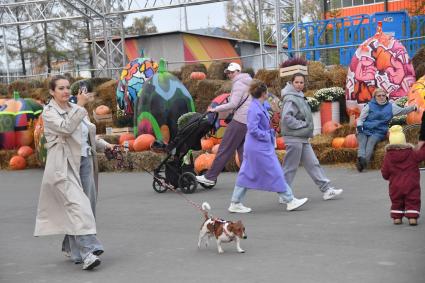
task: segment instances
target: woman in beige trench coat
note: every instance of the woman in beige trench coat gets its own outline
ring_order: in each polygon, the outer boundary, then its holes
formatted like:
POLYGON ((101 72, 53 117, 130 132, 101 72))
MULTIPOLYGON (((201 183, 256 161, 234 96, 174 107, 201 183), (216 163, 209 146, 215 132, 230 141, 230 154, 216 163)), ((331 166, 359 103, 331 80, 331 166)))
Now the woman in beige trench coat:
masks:
POLYGON ((104 149, 113 146, 104 141, 95 137, 96 127, 88 119, 87 112, 83 106, 87 103, 88 99, 86 95, 79 93, 78 98, 78 105, 69 103, 70 91, 69 81, 64 76, 56 76, 51 79, 49 87, 52 98, 45 107, 42 116, 44 124, 44 132, 46 140, 47 158, 41 187, 34 235, 39 236, 59 234, 66 234, 63 244, 63 251, 76 263, 83 263, 83 269, 92 269, 100 264, 99 256, 103 251, 103 247, 96 236, 95 208, 97 193, 97 169, 96 146, 104 149))

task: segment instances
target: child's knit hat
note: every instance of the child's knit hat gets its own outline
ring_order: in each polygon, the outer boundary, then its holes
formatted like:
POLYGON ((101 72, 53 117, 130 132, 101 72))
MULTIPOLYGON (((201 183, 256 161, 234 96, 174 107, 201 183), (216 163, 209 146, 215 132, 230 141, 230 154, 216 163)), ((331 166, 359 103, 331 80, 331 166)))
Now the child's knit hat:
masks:
POLYGON ((393 125, 389 130, 389 138, 390 144, 406 144, 406 142, 405 135, 404 135, 402 127, 399 125, 393 125))

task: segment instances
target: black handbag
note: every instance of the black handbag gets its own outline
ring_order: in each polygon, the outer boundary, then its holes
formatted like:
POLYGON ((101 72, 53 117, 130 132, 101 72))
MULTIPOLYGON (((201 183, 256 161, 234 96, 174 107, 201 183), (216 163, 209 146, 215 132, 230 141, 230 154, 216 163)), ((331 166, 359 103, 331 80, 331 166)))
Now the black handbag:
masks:
POLYGON ((234 116, 234 114, 241 106, 242 105, 243 105, 248 98, 249 94, 248 94, 244 100, 239 103, 237 107, 232 110, 224 120, 225 123, 228 124, 231 122, 234 116))

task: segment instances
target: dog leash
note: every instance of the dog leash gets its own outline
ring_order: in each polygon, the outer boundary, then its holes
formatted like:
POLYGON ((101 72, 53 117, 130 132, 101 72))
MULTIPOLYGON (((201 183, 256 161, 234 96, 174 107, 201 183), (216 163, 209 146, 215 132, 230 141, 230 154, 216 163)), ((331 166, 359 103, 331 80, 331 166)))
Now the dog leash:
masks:
POLYGON ((182 193, 175 189, 173 185, 166 183, 164 179, 163 178, 159 178, 153 174, 149 171, 142 167, 141 167, 143 171, 147 172, 149 174, 156 180, 161 183, 161 185, 169 189, 183 198, 191 205, 195 208, 199 210, 203 213, 207 212, 198 204, 188 198, 182 193))

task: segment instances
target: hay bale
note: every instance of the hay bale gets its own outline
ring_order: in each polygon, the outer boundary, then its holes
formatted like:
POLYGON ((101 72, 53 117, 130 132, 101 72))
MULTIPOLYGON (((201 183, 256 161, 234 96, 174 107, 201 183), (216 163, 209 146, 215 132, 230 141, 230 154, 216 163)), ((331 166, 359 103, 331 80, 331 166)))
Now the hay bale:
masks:
MULTIPOLYGON (((9 162, 12 157, 16 155, 17 155, 17 150, 0 150, 0 170, 9 170, 9 162)), ((26 168, 39 168, 41 167, 37 159, 35 154, 33 154, 25 159, 27 164, 26 168)))
POLYGON ((417 144, 418 140, 419 140, 420 126, 421 125, 413 126, 404 126, 403 129, 406 139, 406 141, 413 144, 417 144))
POLYGON ((385 145, 382 141, 381 144, 379 147, 377 146, 374 151, 373 156, 369 164, 368 168, 371 169, 380 169, 382 165, 385 154, 385 145), (383 146, 381 145, 384 144, 383 146))
POLYGON ((186 80, 190 79, 190 74, 193 72, 202 72, 206 74, 207 72, 207 70, 204 64, 198 63, 196 64, 190 64, 186 65, 181 68, 181 78, 183 81, 186 80))
POLYGON ((118 144, 119 142, 119 137, 121 136, 117 135, 110 135, 100 134, 99 137, 103 139, 107 142, 111 144, 118 144))
POLYGON ((291 78, 280 78, 279 71, 280 70, 271 70, 259 69, 254 78, 262 81, 265 82, 268 87, 269 92, 270 92, 275 95, 275 96, 280 97, 281 90, 286 84, 290 79, 291 78))
POLYGON ((208 79, 219 80, 225 80, 226 78, 226 74, 225 76, 224 71, 227 67, 229 63, 220 61, 213 61, 208 68, 208 72, 207 77, 208 79))
POLYGON ((333 137, 345 137, 350 134, 356 134, 356 127, 352 125, 346 124, 342 124, 342 126, 334 131, 332 134, 333 137))
POLYGON ((330 147, 329 147, 319 152, 318 151, 317 157, 320 163, 323 164, 347 163, 349 163, 355 161, 357 157, 357 149, 347 148, 343 148, 337 149, 330 147))
POLYGON ((316 61, 309 61, 308 64, 308 74, 306 86, 310 89, 319 89, 327 87, 330 83, 331 79, 329 77, 329 72, 326 71, 325 66, 323 63, 316 61))
POLYGON ((94 89, 95 93, 95 100, 88 105, 88 109, 89 113, 98 106, 102 104, 107 106, 111 109, 112 113, 113 123, 114 125, 118 125, 117 111, 116 90, 119 81, 114 80, 110 80, 102 84, 101 84, 94 89))
POLYGON ((50 97, 49 90, 43 87, 44 88, 39 88, 31 89, 29 92, 29 97, 33 99, 41 101, 42 103, 46 104, 48 100, 50 97))
POLYGON ((30 96, 30 92, 32 89, 39 88, 43 88, 44 86, 43 82, 38 80, 17 80, 8 85, 8 95, 12 96, 14 91, 18 91, 21 97, 24 98, 29 98, 30 96))
POLYGON ((330 147, 333 139, 333 136, 331 135, 315 135, 310 141, 310 143, 312 147, 316 154, 317 155, 322 151, 330 147))
POLYGON ((330 67, 328 71, 329 79, 331 79, 327 82, 331 84, 329 85, 327 86, 329 87, 340 87, 345 88, 348 70, 347 68, 340 65, 335 65, 330 67))
POLYGON ((141 152, 129 152, 123 155, 124 164, 128 164, 130 161, 133 165, 133 170, 131 170, 128 168, 118 168, 118 160, 108 160, 103 153, 98 154, 99 170, 101 172, 113 172, 132 171, 137 171, 141 172, 146 171, 152 172, 162 161, 166 155, 162 153, 157 153, 150 151, 145 151, 141 152))
POLYGON ((223 86, 225 83, 225 81, 217 80, 202 80, 193 85, 193 89, 191 93, 196 92, 195 99, 194 98, 195 107, 197 112, 205 112, 207 108, 213 99, 218 95, 222 93, 223 86))

